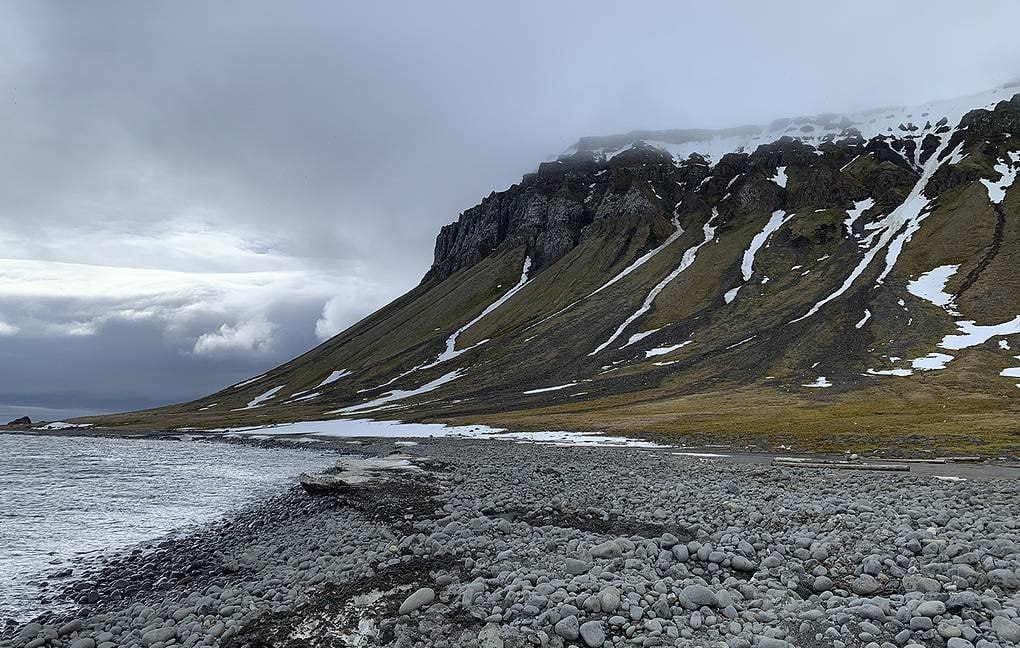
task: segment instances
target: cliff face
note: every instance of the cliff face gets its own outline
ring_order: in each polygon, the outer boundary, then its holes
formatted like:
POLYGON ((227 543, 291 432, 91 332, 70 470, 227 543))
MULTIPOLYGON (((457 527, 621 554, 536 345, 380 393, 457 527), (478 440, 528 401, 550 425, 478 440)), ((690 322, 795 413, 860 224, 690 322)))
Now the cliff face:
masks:
POLYGON ((831 443, 909 434, 921 439, 977 437, 1007 447, 1020 409, 1020 367, 1020 194, 1013 182, 1020 171, 1020 96, 1001 88, 974 99, 850 115, 781 120, 768 126, 720 131, 666 131, 587 139, 506 191, 491 194, 438 234, 433 265, 417 288, 323 345, 265 375, 193 403, 99 421, 146 425, 176 421, 213 426, 344 416, 484 422, 517 426, 663 432, 675 434, 817 435, 822 427, 831 443))
MULTIPOLYGON (((435 244, 434 263, 422 281, 442 280, 498 251, 524 245, 531 251, 535 269, 543 269, 561 258, 582 241, 586 230, 596 220, 662 212, 661 204, 697 188, 700 182, 712 175, 717 195, 720 182, 728 183, 739 175, 759 173, 783 166, 804 169, 799 190, 788 202, 744 190, 730 211, 766 210, 771 206, 798 209, 807 205, 838 206, 857 196, 874 195, 879 205, 898 204, 918 176, 918 170, 937 149, 941 137, 952 130, 946 117, 919 126, 911 122, 897 124, 892 134, 866 139, 847 116, 826 115, 773 122, 769 129, 803 134, 825 126, 829 129, 822 137, 781 135, 772 143, 760 145, 745 153, 725 152, 714 167, 697 151, 680 160, 662 148, 644 143, 644 139, 690 147, 721 138, 742 140, 769 135, 767 130, 752 126, 716 131, 703 130, 637 131, 623 135, 582 138, 570 153, 553 162, 541 164, 538 170, 504 192, 493 192, 478 205, 464 212, 455 222, 442 228, 435 244), (842 167, 863 152, 871 156, 876 164, 859 177, 849 177, 841 172, 842 167), (669 195, 650 200, 648 184, 682 186, 680 191, 669 188, 669 195)), ((1018 97, 991 110, 974 110, 963 117, 948 150, 969 139, 999 139, 1016 130, 1018 97)), ((977 170, 951 165, 941 168, 925 190, 929 198, 981 176, 977 170)))
POLYGON ((653 214, 669 218, 660 201, 650 198, 649 183, 666 183, 671 179, 694 176, 700 179, 708 174, 707 164, 686 161, 676 168, 667 152, 647 146, 639 146, 609 161, 589 153, 577 153, 540 166, 538 170, 504 192, 492 193, 477 206, 464 212, 456 222, 443 227, 436 241, 434 263, 422 282, 443 280, 459 270, 470 267, 494 252, 525 246, 530 251, 535 271, 554 264, 583 240, 590 225, 601 219, 640 214, 653 214))

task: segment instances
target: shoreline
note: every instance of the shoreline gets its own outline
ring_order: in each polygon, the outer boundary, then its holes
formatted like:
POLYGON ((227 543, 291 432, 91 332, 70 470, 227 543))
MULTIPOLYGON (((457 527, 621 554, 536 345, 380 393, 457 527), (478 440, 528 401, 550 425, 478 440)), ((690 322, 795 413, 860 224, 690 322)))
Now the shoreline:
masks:
MULTIPOLYGON (((963 437, 943 432, 915 433, 906 425, 898 427, 890 434, 872 434, 872 428, 862 424, 860 433, 838 432, 840 417, 813 419, 808 433, 803 428, 804 422, 791 411, 772 419, 776 423, 767 430, 748 432, 745 421, 734 416, 728 425, 723 414, 706 417, 700 414, 678 430, 662 430, 655 421, 639 418, 641 426, 618 426, 609 421, 595 421, 578 426, 577 422, 554 415, 547 417, 516 417, 509 413, 494 411, 487 414, 460 417, 434 413, 391 420, 385 412, 377 414, 383 418, 370 419, 371 413, 351 418, 318 414, 273 423, 273 417, 240 415, 223 418, 193 412, 173 418, 148 422, 142 417, 112 423, 114 427, 102 427, 111 417, 83 417, 68 425, 96 425, 92 433, 113 436, 172 437, 184 434, 214 434, 218 431, 260 428, 273 435, 273 429, 311 424, 332 424, 368 421, 373 424, 436 427, 459 429, 483 428, 506 435, 539 435, 551 433, 576 436, 594 435, 612 439, 629 439, 633 442, 680 446, 686 450, 711 452, 721 446, 728 452, 752 455, 795 455, 805 457, 835 458, 852 454, 881 460, 926 459, 941 456, 979 455, 990 461, 1020 465, 1020 446, 1012 441, 1017 437, 1015 428, 1002 430, 995 436, 967 434, 963 437)), ((30 427, 0 426, 0 434, 13 430, 37 431, 38 421, 30 427)), ((50 434, 89 432, 81 427, 44 431, 50 434)), ((386 436, 368 433, 365 437, 386 436)))
MULTIPOLYGON (((454 433, 427 435, 416 434, 383 436, 370 434, 345 436, 326 433, 273 433, 274 428, 292 425, 285 423, 274 426, 215 429, 146 430, 91 427, 72 427, 54 430, 20 427, 0 426, 0 434, 123 439, 130 438, 185 442, 198 441, 257 447, 261 449, 290 448, 337 451, 347 449, 354 443, 435 440, 460 441, 495 441, 528 445, 559 445, 566 447, 640 448, 651 451, 675 452, 696 457, 725 459, 734 463, 768 465, 776 458, 792 457, 812 461, 840 461, 852 456, 848 450, 842 453, 813 451, 782 446, 763 449, 752 446, 736 447, 730 444, 681 445, 674 440, 654 434, 639 437, 567 432, 567 440, 522 436, 534 433, 496 429, 496 433, 484 436, 465 436, 454 433), (578 444, 570 440, 587 438, 637 442, 632 446, 609 443, 578 444)), ((937 455, 897 451, 893 452, 873 452, 860 455, 859 460, 866 462, 908 463, 914 473, 951 477, 1020 479, 1020 455, 961 457, 966 461, 958 461, 937 455)), ((382 420, 369 422, 412 427, 421 424, 382 420)), ((462 427, 489 427, 482 424, 462 427)), ((347 419, 359 423, 361 419, 347 419)), ((442 426, 446 424, 424 424, 442 426)))
POLYGON ((397 451, 410 455, 418 469, 397 473, 389 481, 338 495, 312 497, 295 487, 283 495, 249 505, 180 538, 162 537, 127 551, 110 553, 64 586, 64 596, 79 601, 75 613, 0 631, 0 648, 63 644, 74 648, 128 646, 426 645, 503 646, 547 645, 621 646, 635 636, 652 640, 644 645, 813 645, 814 637, 844 627, 889 640, 906 630, 919 641, 959 630, 959 638, 997 637, 992 620, 1017 609, 1020 572, 1020 480, 1013 478, 942 483, 925 474, 868 474, 782 468, 637 448, 572 448, 451 438, 423 438, 408 446, 397 439, 331 439, 326 443, 304 444, 283 440, 224 439, 220 442, 327 449, 379 457, 397 451), (931 629, 913 617, 934 608, 931 629), (885 636, 885 626, 899 624, 898 632, 885 636), (961 516, 960 501, 972 502, 961 516))

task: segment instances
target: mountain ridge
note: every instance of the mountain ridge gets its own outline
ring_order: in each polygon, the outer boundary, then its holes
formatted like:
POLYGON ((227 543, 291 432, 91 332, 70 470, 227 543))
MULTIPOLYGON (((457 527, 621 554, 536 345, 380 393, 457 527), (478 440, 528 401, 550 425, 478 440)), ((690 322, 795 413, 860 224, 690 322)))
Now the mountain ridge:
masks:
POLYGON ((1016 385, 1008 372, 1020 341, 1020 281, 1012 270, 1020 260, 1020 211, 1012 180, 1020 163, 1020 95, 1000 89, 936 108, 881 111, 882 123, 832 117, 821 130, 791 119, 777 139, 757 145, 751 133, 737 130, 706 143, 632 140, 611 150, 592 138, 503 191, 492 193, 439 232, 433 264, 418 287, 314 350, 268 373, 189 404, 90 420, 103 425, 226 426, 343 416, 502 424, 513 427, 585 429, 770 443, 779 438, 821 446, 882 443, 901 435, 963 447, 971 443, 999 449, 1015 448, 1016 385), (318 384, 340 370, 343 378, 318 384))

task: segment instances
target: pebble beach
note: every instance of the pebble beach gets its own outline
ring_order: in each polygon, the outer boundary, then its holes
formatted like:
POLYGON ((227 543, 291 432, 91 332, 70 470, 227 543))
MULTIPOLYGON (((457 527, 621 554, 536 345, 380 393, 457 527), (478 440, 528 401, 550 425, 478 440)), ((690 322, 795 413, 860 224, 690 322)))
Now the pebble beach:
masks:
POLYGON ((223 646, 567 647, 702 646, 737 648, 946 646, 950 648, 1002 648, 1020 644, 1020 481, 1012 478, 937 479, 928 474, 851 472, 736 463, 645 448, 564 447, 488 440, 420 439, 412 443, 381 439, 333 443, 337 455, 380 457, 402 452, 409 466, 385 479, 337 493, 310 495, 299 487, 247 507, 181 537, 166 538, 95 559, 66 581, 53 584, 54 611, 0 629, 0 648, 223 646))

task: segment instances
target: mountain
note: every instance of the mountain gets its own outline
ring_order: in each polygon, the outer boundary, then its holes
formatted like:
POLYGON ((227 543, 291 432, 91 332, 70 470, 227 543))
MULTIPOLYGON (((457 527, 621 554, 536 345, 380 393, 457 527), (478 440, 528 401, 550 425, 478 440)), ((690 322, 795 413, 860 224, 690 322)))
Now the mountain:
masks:
POLYGON ((575 429, 671 435, 696 442, 731 441, 753 445, 793 444, 823 449, 899 446, 1015 452, 1020 442, 1020 190, 1013 186, 1020 164, 1020 86, 1005 87, 962 99, 848 115, 820 115, 724 130, 637 131, 623 135, 587 138, 505 191, 491 194, 438 233, 433 264, 417 287, 339 335, 285 365, 191 403, 93 420, 104 425, 159 427, 251 425, 305 419, 360 417, 486 423, 522 429, 575 429))

